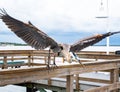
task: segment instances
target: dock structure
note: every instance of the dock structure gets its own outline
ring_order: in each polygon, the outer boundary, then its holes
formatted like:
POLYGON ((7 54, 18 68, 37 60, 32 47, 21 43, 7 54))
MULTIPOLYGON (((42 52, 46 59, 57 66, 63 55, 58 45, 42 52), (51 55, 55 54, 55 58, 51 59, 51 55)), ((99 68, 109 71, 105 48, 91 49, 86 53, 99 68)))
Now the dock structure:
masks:
MULTIPOLYGON (((119 76, 120 61, 120 57, 119 55, 115 55, 113 52, 109 55, 106 55, 102 52, 95 53, 91 52, 84 52, 76 53, 82 58, 87 58, 87 60, 83 59, 85 60, 81 60, 85 66, 86 67, 81 66, 79 63, 71 64, 64 64, 59 65, 56 67, 49 69, 46 68, 46 65, 48 53, 47 51, 25 50, 17 50, 19 51, 13 50, 6 51, 8 50, 4 51, 0 51, 0 60, 4 62, 2 63, 0 63, 1 70, 0 71, 0 86, 6 86, 4 85, 14 84, 24 86, 28 87, 27 88, 27 92, 34 92, 39 89, 46 88, 46 89, 50 89, 54 92, 83 92, 118 92, 120 87, 119 76), (110 72, 110 76, 108 80, 104 79, 90 78, 88 78, 81 77, 78 75, 91 72, 97 72, 95 71, 110 72), (102 86, 83 90, 82 88, 81 90, 81 85, 80 80, 95 82, 107 84, 104 86, 102 86), (65 86, 62 86, 58 84, 57 86, 53 84, 54 78, 64 78, 65 80, 65 86), (40 83, 39 80, 47 80, 47 84, 44 84, 44 82, 40 83), (36 63, 35 61, 38 60, 43 60, 44 62, 36 63), (15 62, 19 62, 17 63, 12 63, 14 64, 8 63, 8 61, 15 62), (94 60, 88 60, 89 59, 96 59, 94 60), (23 62, 24 60, 25 62, 24 64, 23 62), (21 63, 20 61, 22 61, 22 64, 21 63)), ((51 57, 51 59, 54 59, 52 56, 51 57)))

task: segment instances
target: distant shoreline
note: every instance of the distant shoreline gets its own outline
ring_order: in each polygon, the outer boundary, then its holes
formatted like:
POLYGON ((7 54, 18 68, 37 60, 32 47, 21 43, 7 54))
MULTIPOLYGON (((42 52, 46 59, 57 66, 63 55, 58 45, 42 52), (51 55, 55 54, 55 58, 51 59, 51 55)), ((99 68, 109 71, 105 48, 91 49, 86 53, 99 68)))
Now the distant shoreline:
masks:
MULTIPOLYGON (((19 43, 7 42, 0 42, 0 46, 8 46, 6 45, 10 46, 8 45, 19 46, 30 46, 27 44, 19 43)), ((92 45, 95 46, 107 46, 104 44, 100 45, 92 45)), ((120 45, 108 45, 111 46, 120 46, 120 45)))
MULTIPOLYGON (((120 46, 116 45, 117 46, 110 46, 108 47, 104 45, 98 45, 100 46, 96 45, 94 46, 90 46, 80 51, 105 51, 103 52, 107 51, 114 52, 118 50, 120 50, 120 46)), ((10 45, 6 45, 4 46, 0 46, 0 50, 36 50, 30 46, 26 45, 27 46, 23 46, 19 45, 21 46, 16 45, 18 46, 10 45)), ((46 50, 48 49, 50 48, 46 48, 46 50)))
POLYGON ((15 46, 29 46, 26 44, 18 43, 6 42, 0 42, 0 46, 12 45, 15 46))

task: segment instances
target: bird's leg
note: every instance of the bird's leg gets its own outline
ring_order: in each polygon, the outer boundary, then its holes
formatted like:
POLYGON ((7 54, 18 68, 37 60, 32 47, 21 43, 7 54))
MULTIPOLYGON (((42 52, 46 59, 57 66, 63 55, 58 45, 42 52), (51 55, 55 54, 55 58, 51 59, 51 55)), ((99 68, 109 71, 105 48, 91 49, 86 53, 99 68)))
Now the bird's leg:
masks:
POLYGON ((78 61, 82 66, 83 67, 85 68, 85 65, 81 63, 80 59, 77 59, 78 61))
POLYGON ((54 53, 53 62, 54 67, 58 67, 57 66, 55 62, 56 53, 54 53))
POLYGON ((78 56, 73 52, 71 53, 74 55, 72 55, 75 59, 76 60, 83 66, 81 67, 85 67, 85 65, 81 63, 81 62, 78 56))
POLYGON ((55 60, 55 53, 53 56, 53 65, 56 65, 55 60))
POLYGON ((48 61, 47 68, 50 69, 50 48, 49 50, 48 57, 48 61))

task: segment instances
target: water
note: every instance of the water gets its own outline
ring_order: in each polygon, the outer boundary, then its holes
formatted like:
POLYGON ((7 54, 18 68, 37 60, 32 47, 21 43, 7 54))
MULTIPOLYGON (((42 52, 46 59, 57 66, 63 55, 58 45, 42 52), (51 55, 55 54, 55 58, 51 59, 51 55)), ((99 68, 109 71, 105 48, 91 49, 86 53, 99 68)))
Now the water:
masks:
MULTIPOLYGON (((12 85, 8 85, 6 86, 0 87, 0 92, 26 92, 26 87, 18 86, 12 85)), ((48 92, 52 92, 52 91, 44 89, 48 92)), ((39 92, 41 91, 36 91, 39 92)))
POLYGON ((26 92, 26 88, 24 87, 11 85, 7 85, 7 86, 0 87, 0 92, 26 92))

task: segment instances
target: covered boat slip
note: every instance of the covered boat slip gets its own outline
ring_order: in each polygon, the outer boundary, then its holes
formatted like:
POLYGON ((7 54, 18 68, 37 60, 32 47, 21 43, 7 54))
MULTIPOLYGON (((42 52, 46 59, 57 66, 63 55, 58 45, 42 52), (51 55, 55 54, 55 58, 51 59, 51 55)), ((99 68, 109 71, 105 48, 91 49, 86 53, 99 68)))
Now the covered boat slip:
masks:
MULTIPOLYGON (((25 85, 29 88, 31 86, 27 86, 26 83, 28 83, 28 82, 32 84, 34 83, 38 89, 38 85, 40 85, 40 83, 35 82, 39 80, 43 80, 47 79, 48 80, 48 84, 45 86, 51 87, 53 86, 52 81, 55 78, 61 78, 61 77, 66 79, 66 87, 64 88, 66 92, 74 92, 73 89, 78 91, 81 90, 80 84, 79 80, 95 82, 107 84, 106 86, 100 87, 93 89, 87 89, 83 91, 86 92, 111 92, 109 91, 117 92, 120 87, 119 78, 120 59, 119 55, 115 55, 113 52, 110 55, 100 54, 101 52, 96 53, 92 52, 89 52, 89 54, 85 54, 88 52, 80 52, 79 55, 82 54, 80 58, 84 58, 83 63, 86 66, 84 67, 82 66, 78 63, 69 64, 65 64, 62 62, 63 64, 59 65, 58 66, 58 67, 51 69, 50 70, 46 68, 46 65, 48 53, 47 51, 40 51, 32 50, 22 51, 20 50, 16 51, 11 50, 7 51, 1 51, 0 54, 1 60, 3 59, 4 64, 3 62, 4 69, 1 69, 0 72, 0 86, 8 85, 10 84, 14 84, 25 85), (90 72, 97 72, 95 71, 110 72, 110 78, 106 80, 106 79, 89 78, 81 77, 78 75, 90 72), (20 66, 21 67, 13 68, 12 67, 7 65, 8 64, 7 62, 8 60, 12 60, 13 62, 17 60, 20 61, 24 61, 25 59, 25 64, 20 66), (33 63, 37 60, 44 60, 44 63, 33 63), (92 57, 93 54, 93 56, 97 55, 97 57, 92 57), (87 60, 90 59, 91 58, 95 60, 87 60), (87 59, 86 61, 85 59, 86 57, 87 59), (82 57, 83 54, 84 57, 82 57), (20 56, 22 57, 19 57, 20 56)), ((60 85, 56 87, 60 88, 60 85)), ((55 91, 57 90, 53 89, 51 90, 55 91)), ((59 79, 58 83, 60 81, 59 79)), ((62 58, 64 57, 59 57, 62 58)), ((53 59, 55 58, 50 58, 53 59)), ((65 59, 60 59, 63 60, 65 59)), ((44 85, 43 87, 45 87, 44 85)), ((62 90, 61 92, 63 92, 62 90)))

